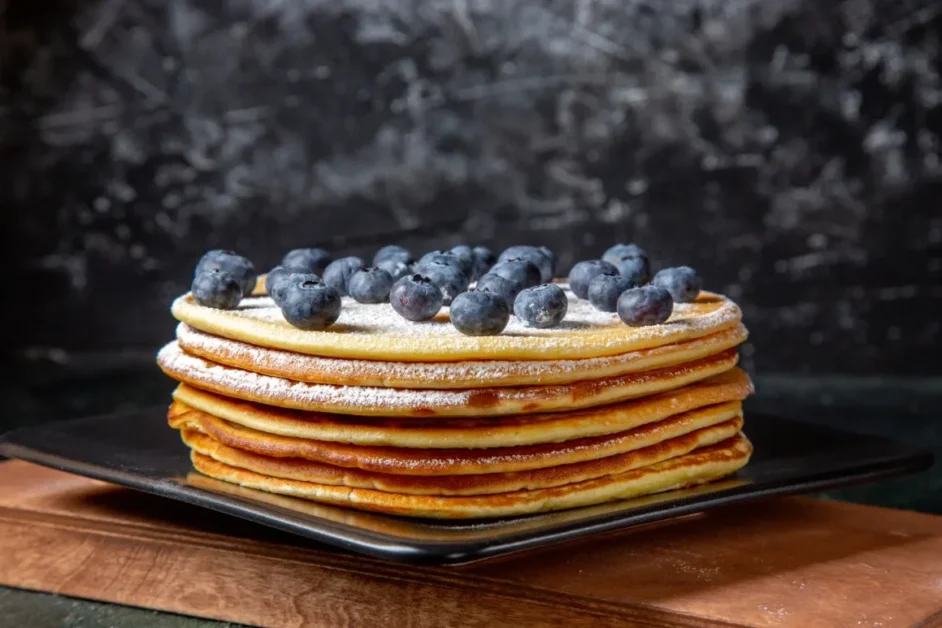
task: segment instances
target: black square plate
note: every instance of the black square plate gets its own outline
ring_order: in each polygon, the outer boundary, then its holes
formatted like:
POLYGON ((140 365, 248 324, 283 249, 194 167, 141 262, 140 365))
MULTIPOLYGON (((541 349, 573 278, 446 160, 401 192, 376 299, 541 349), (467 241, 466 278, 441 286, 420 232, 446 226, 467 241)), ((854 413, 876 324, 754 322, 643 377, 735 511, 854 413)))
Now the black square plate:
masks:
POLYGON ((691 489, 561 512, 485 521, 446 522, 373 514, 260 492, 213 480, 192 470, 187 449, 166 422, 166 408, 146 412, 104 416, 49 424, 15 431, 0 438, 0 455, 16 458, 216 510, 370 556, 414 563, 461 563, 607 531, 693 514, 722 505, 775 495, 806 492, 920 471, 931 465, 932 455, 888 441, 750 413, 744 430, 756 448, 748 467, 726 479, 691 489))

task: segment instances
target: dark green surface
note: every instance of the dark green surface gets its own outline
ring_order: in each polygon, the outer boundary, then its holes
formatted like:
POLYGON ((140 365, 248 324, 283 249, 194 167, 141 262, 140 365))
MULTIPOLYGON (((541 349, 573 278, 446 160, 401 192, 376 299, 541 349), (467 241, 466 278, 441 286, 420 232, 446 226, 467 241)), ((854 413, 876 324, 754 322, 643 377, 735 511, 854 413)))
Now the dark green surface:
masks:
POLYGON ((93 602, 57 595, 0 587, 0 626, 23 628, 110 628, 121 627, 178 628, 223 628, 240 626, 236 624, 204 620, 178 615, 145 610, 118 605, 93 602))
POLYGON ((777 375, 754 376, 758 393, 746 402, 746 433, 748 428, 750 410, 853 432, 884 437, 928 450, 935 456, 935 464, 925 472, 888 481, 850 487, 826 492, 817 496, 853 502, 942 514, 942 378, 848 378, 837 376, 806 377, 777 375))

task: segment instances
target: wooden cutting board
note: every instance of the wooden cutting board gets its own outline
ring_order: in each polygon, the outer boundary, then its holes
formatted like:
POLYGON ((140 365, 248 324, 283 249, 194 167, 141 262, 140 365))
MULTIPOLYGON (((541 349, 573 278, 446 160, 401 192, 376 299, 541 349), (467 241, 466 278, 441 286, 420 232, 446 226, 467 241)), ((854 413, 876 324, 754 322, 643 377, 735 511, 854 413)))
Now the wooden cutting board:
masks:
POLYGON ((783 498, 721 509, 704 515, 459 567, 406 566, 360 557, 187 505, 17 461, 0 464, 0 584, 263 626, 622 626, 752 626, 851 627, 942 626, 942 517, 804 498, 783 498))

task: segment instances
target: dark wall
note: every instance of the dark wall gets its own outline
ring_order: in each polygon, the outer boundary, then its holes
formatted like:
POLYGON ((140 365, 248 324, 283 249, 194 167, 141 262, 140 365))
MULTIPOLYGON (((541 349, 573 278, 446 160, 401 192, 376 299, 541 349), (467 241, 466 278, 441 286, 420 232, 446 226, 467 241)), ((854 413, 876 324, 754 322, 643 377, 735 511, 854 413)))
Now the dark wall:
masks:
POLYGON ((285 1, 106 0, 101 2, 9 3, 0 14, 0 186, 12 321, 5 347, 15 355, 58 360, 91 352, 149 357, 173 332, 169 301, 187 288, 192 264, 208 248, 236 248, 266 268, 291 246, 316 245, 363 255, 390 241, 423 250, 469 241, 499 248, 515 243, 546 243, 558 252, 564 269, 618 241, 637 241, 661 264, 688 263, 700 269, 708 286, 740 301, 753 336, 743 355, 748 367, 767 372, 939 374, 942 255, 942 68, 940 3, 929 1, 711 0, 637 1, 507 0, 285 1))

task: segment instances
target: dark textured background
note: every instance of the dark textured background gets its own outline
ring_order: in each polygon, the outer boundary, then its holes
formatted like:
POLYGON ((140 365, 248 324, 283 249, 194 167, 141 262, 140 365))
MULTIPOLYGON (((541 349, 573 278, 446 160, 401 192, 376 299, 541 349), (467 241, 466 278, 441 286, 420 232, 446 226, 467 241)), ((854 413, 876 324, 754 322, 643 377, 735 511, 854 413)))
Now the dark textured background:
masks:
POLYGON ((942 51, 942 2, 923 0, 676 0, 665 2, 630 0, 282 0, 108 0, 60 2, 0 4, 0 201, 3 207, 7 313, 5 352, 20 374, 38 374, 41 382, 111 369, 153 369, 153 353, 173 335, 169 301, 187 288, 194 261, 209 247, 236 248, 267 268, 288 248, 315 244, 342 253, 369 254, 382 243, 401 242, 419 251, 468 241, 500 248, 513 243, 547 243, 559 253, 563 269, 617 241, 637 241, 661 264, 688 263, 700 269, 708 286, 740 301, 753 337, 742 353, 745 366, 768 381, 784 377, 889 387, 900 396, 938 386, 942 298, 942 51))
MULTIPOLYGON (((0 1, 0 251, 5 280, 0 427, 165 402, 172 386, 153 366, 154 352, 173 335, 168 303, 186 288, 193 262, 209 247, 237 248, 268 267, 289 247, 321 244, 339 253, 365 253, 396 240, 420 250, 462 242, 551 244, 566 267, 620 240, 636 240, 661 264, 684 262, 698 267, 711 289, 724 291, 741 302, 753 336, 742 357, 760 387, 748 406, 933 447, 942 459, 942 158, 942 2, 930 0, 353 0, 49 0, 39 3, 0 1)), ((0 608, 24 625, 197 625, 201 622, 0 589, 0 608)), ((840 498, 942 513, 942 465, 927 474, 830 494, 840 498)))

